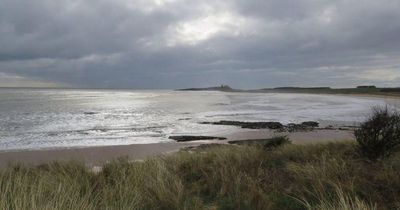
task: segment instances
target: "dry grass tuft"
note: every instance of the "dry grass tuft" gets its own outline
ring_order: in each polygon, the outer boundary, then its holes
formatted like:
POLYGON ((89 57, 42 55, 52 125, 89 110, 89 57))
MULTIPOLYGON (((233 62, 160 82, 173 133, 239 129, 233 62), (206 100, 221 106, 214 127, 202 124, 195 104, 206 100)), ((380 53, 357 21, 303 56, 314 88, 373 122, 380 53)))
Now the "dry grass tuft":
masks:
POLYGON ((395 152, 390 157, 378 162, 372 162, 359 155, 355 143, 341 142, 336 143, 309 145, 286 145, 267 150, 260 146, 230 145, 208 148, 192 152, 183 151, 173 155, 156 157, 140 162, 130 162, 124 157, 103 166, 103 170, 95 173, 88 169, 82 163, 70 162, 55 163, 34 167, 14 165, 0 171, 0 209, 377 209, 393 209, 400 208, 400 153, 395 152))

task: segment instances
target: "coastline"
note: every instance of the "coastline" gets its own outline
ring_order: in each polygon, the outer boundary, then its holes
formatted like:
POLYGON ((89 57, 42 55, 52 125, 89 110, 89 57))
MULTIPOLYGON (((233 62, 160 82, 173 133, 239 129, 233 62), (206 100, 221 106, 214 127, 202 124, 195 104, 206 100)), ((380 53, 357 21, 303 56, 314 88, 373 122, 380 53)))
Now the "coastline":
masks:
POLYGON ((246 129, 242 129, 236 132, 225 135, 226 140, 208 140, 185 142, 172 142, 148 144, 135 144, 127 145, 105 146, 101 146, 81 148, 60 148, 44 150, 36 150, 8 151, 0 152, 0 168, 4 168, 11 163, 21 163, 25 165, 37 165, 44 164, 56 161, 82 161, 89 167, 95 167, 116 159, 120 157, 127 157, 133 161, 141 160, 152 156, 163 155, 176 152, 182 149, 192 147, 196 147, 203 144, 228 144, 228 141, 239 140, 246 140, 263 139, 286 135, 295 144, 306 144, 321 143, 335 141, 353 140, 355 138, 350 130, 332 130, 322 129, 304 132, 294 132, 290 133, 284 132, 277 132, 267 129, 260 129, 254 130, 246 129))
MULTIPOLYGON (((349 130, 330 129, 318 128, 313 131, 287 132, 277 132, 267 129, 240 129, 231 133, 227 133, 221 134, 221 137, 226 137, 226 140, 209 140, 182 142, 171 142, 147 144, 116 145, 114 146, 101 146, 73 148, 55 148, 40 150, 22 150, 0 151, 0 168, 4 168, 11 163, 21 163, 29 165, 37 165, 57 161, 67 161, 72 160, 84 162, 89 167, 97 166, 120 157, 127 157, 132 160, 141 160, 152 156, 161 155, 172 153, 188 147, 195 147, 204 144, 213 144, 211 143, 225 144, 229 141, 263 139, 286 135, 294 144, 306 144, 321 143, 333 141, 354 140, 353 132, 349 130)), ((323 93, 299 93, 297 94, 337 95, 351 97, 361 97, 382 98, 397 102, 400 96, 394 96, 367 94, 345 94, 323 93)))
POLYGON ((327 95, 345 96, 352 97, 370 98, 391 99, 400 99, 400 95, 398 94, 372 94, 368 93, 364 94, 360 93, 356 94, 357 93, 351 93, 347 94, 341 93, 307 93, 305 94, 310 94, 327 95))

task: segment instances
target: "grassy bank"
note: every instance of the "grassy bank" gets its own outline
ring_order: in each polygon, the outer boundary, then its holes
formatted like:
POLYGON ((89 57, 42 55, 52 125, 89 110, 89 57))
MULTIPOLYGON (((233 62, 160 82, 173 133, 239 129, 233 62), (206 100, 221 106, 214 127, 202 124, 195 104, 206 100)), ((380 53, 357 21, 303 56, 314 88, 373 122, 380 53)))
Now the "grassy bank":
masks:
POLYGON ((191 151, 183 151, 173 155, 157 157, 140 162, 129 163, 125 158, 105 165, 102 171, 97 173, 90 171, 82 164, 73 162, 63 163, 56 163, 34 167, 15 165, 3 170, 0 174, 0 209, 372 209, 376 207, 380 209, 392 209, 400 207, 400 153, 396 153, 389 158, 374 163, 358 155, 354 143, 331 143, 312 145, 287 145, 272 149, 259 146, 237 145, 218 146, 191 151))
POLYGON ((295 87, 288 87, 284 88, 269 88, 249 91, 252 92, 267 92, 274 93, 295 93, 318 94, 347 94, 364 95, 387 96, 399 97, 400 95, 400 88, 335 88, 323 87, 319 88, 295 87))

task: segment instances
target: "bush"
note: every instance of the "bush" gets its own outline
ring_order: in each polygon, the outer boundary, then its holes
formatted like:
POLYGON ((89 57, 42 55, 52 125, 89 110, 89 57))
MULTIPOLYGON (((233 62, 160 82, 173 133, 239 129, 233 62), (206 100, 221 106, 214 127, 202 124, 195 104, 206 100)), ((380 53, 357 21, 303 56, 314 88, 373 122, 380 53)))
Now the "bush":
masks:
POLYGON ((358 143, 358 148, 362 155, 366 157, 371 160, 376 160, 390 155, 396 148, 400 143, 400 114, 396 111, 392 111, 387 108, 375 108, 370 118, 365 122, 361 124, 360 128, 355 131, 355 136, 358 143))

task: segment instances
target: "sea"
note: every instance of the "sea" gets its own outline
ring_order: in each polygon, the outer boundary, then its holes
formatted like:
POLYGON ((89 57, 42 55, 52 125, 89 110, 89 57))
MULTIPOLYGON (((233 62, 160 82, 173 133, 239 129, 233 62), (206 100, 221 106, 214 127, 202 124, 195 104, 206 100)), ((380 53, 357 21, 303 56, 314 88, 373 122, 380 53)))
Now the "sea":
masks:
POLYGON ((279 93, 253 93, 206 91, 141 90, 43 89, 24 89, 0 88, 0 151, 19 150, 35 150, 113 145, 146 144, 165 142, 172 142, 167 138, 171 135, 221 135, 236 131, 241 128, 230 126, 199 124, 203 122, 210 122, 222 120, 253 121, 278 121, 282 123, 297 123, 305 121, 319 121, 322 126, 334 124, 339 125, 355 125, 366 119, 374 106, 386 106, 399 108, 398 100, 368 97, 354 97, 334 95, 301 94, 279 93))

